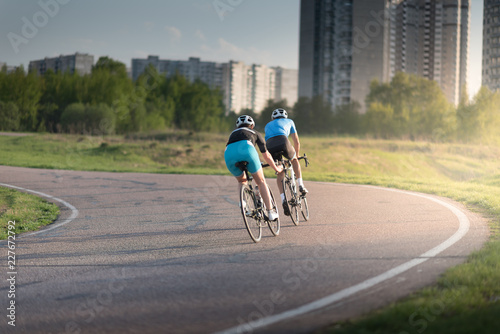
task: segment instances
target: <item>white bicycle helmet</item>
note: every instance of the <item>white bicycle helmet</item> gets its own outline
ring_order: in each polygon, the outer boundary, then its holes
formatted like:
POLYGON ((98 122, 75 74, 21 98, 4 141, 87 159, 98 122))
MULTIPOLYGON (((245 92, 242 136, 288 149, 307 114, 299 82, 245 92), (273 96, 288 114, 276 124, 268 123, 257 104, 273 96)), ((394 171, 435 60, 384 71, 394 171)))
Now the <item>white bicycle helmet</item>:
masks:
POLYGON ((272 113, 272 118, 273 120, 277 118, 288 118, 288 114, 286 110, 281 108, 277 108, 279 109, 275 109, 272 113))
POLYGON ((241 115, 243 116, 239 116, 236 122, 236 127, 238 128, 244 125, 250 126, 255 125, 255 123, 252 117, 247 115, 241 115))

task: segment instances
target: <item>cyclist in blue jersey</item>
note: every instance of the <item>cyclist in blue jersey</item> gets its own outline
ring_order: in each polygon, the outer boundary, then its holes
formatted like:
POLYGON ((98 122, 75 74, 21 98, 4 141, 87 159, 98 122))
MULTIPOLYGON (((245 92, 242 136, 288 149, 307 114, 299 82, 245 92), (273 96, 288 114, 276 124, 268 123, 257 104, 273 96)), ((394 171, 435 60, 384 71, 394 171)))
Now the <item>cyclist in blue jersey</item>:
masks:
MULTIPOLYGON (((279 159, 282 155, 291 161, 297 180, 299 187, 299 192, 305 196, 308 192, 304 185, 302 177, 300 164, 297 158, 299 154, 300 146, 300 141, 298 136, 296 127, 292 119, 288 119, 288 114, 285 109, 279 108, 273 111, 272 116, 272 121, 267 124, 265 128, 265 137, 267 149, 275 160, 279 159), (293 147, 288 139, 290 135, 293 142, 293 147)), ((288 206, 285 200, 284 191, 282 181, 284 177, 284 173, 279 173, 277 177, 277 183, 281 196, 285 216, 290 214, 288 206)))
MULTIPOLYGON (((240 191, 242 185, 247 183, 246 174, 236 166, 236 163, 244 161, 248 162, 247 168, 252 175, 258 186, 261 196, 266 208, 272 208, 270 193, 266 183, 260 160, 257 152, 254 146, 257 144, 264 159, 277 173, 282 173, 284 167, 276 165, 271 155, 267 150, 264 139, 261 134, 253 130, 255 123, 251 116, 243 115, 238 117, 236 124, 236 128, 231 134, 227 143, 224 155, 226 165, 228 169, 236 178, 238 182, 240 191)), ((279 217, 276 210, 272 209, 267 211, 269 220, 275 220, 279 217)))

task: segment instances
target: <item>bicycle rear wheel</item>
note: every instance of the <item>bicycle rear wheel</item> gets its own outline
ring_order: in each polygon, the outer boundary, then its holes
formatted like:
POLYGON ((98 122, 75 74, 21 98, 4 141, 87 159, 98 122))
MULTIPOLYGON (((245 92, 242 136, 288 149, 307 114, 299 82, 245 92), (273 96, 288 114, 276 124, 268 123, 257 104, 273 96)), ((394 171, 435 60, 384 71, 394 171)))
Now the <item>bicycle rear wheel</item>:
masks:
POLYGON ((240 196, 240 205, 241 211, 246 228, 252 240, 257 243, 261 240, 262 234, 261 218, 260 213, 256 206, 256 202, 254 193, 247 184, 241 187, 240 196))
POLYGON ((292 221, 295 225, 299 225, 299 211, 296 193, 292 190, 292 186, 291 181, 286 179, 283 180, 283 184, 285 199, 286 203, 287 203, 290 214, 291 219, 292 221))
MULTIPOLYGON (((280 219, 278 214, 278 218, 276 220, 272 221, 267 220, 268 226, 269 228, 274 236, 275 236, 279 235, 280 229, 280 219)), ((274 197, 274 196, 271 190, 268 186, 271 199, 272 207, 279 213, 274 197)))
POLYGON ((300 202, 300 206, 303 218, 307 221, 309 220, 309 209, 306 197, 301 197, 300 202))

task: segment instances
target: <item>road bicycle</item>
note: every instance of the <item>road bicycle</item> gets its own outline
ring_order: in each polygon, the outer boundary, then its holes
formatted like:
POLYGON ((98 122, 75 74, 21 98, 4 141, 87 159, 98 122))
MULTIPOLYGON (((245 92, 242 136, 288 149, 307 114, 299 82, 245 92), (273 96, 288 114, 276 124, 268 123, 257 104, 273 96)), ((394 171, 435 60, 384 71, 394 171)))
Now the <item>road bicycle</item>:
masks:
MULTIPOLYGON (((309 221, 309 209, 307 200, 306 196, 299 193, 297 187, 294 170, 290 160, 286 159, 285 160, 282 154, 281 157, 278 161, 278 163, 282 164, 285 172, 284 178, 282 182, 283 186, 286 204, 292 221, 295 225, 299 225, 299 213, 300 211, 305 221, 309 221)), ((307 157, 305 153, 304 155, 298 158, 298 160, 304 160, 307 168, 309 164, 309 162, 307 157)))
MULTIPOLYGON (((248 162, 240 162, 235 165, 244 172, 248 181, 246 185, 242 185, 240 192, 240 206, 246 228, 252 240, 256 243, 260 241, 262 236, 262 228, 266 225, 268 226, 274 236, 279 235, 280 229, 280 221, 279 216, 275 221, 270 221, 266 213, 266 209, 261 198, 256 195, 258 192, 258 186, 254 185, 253 178, 247 168, 248 162)), ((277 206, 272 192, 268 185, 272 207, 278 212, 277 206)), ((262 166, 267 168, 267 164, 262 166)))

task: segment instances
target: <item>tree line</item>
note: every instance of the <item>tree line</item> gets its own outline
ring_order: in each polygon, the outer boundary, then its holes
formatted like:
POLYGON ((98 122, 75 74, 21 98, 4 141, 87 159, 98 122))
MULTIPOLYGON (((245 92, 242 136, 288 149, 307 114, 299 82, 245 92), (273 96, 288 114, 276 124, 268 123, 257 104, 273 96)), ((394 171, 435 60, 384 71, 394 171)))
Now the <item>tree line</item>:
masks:
MULTIPOLYGON (((131 133, 172 128, 200 131, 224 132, 234 128, 235 113, 225 114, 222 90, 212 88, 200 81, 191 82, 181 75, 166 77, 150 67, 134 82, 128 77, 125 65, 107 57, 100 57, 89 76, 48 71, 42 76, 32 73, 25 73, 22 67, 7 75, 5 68, 0 71, 0 131, 30 131, 89 134, 94 135, 131 133)), ((240 112, 254 116, 259 131, 271 120, 271 112, 278 107, 285 108, 296 123, 301 134, 333 134, 363 136, 388 139, 489 142, 500 138, 497 130, 500 123, 500 94, 483 87, 470 102, 467 95, 462 96, 458 108, 449 103, 436 82, 410 74, 397 73, 389 83, 382 83, 375 80, 371 82, 369 95, 365 99, 365 112, 361 113, 361 105, 355 102, 333 108, 323 97, 299 98, 293 106, 288 106, 286 101, 270 101, 259 114, 247 109, 240 112)))
POLYGON ((365 136, 372 138, 439 141, 452 141, 482 143, 500 143, 500 92, 494 92, 483 86, 471 101, 466 93, 461 97, 458 106, 449 103, 437 82, 414 75, 399 72, 389 83, 382 83, 376 80, 371 82, 369 93, 365 101, 365 112, 361 113, 361 105, 357 102, 339 106, 334 108, 320 96, 309 98, 299 98, 293 107, 286 106, 286 101, 270 102, 258 119, 264 123, 267 123, 274 108, 281 107, 288 108, 290 116, 295 122, 301 133, 365 136))
POLYGON ((174 128, 204 131, 225 131, 230 126, 224 110, 222 92, 218 89, 211 89, 201 81, 189 82, 185 77, 178 75, 167 78, 151 66, 135 83, 128 77, 125 65, 107 57, 101 57, 93 68, 91 74, 83 75, 55 72, 48 70, 42 77, 32 72, 26 74, 21 67, 8 75, 5 69, 0 71, 0 131, 31 131, 77 133, 95 135, 136 132, 174 128))

